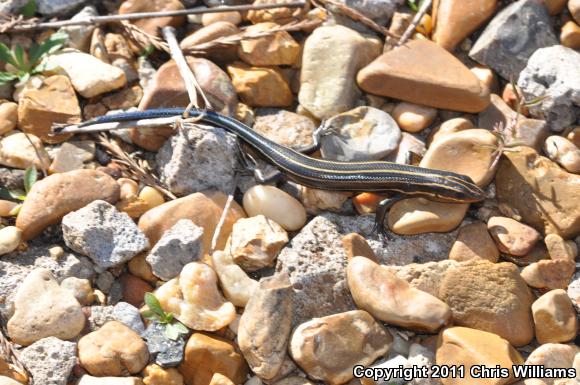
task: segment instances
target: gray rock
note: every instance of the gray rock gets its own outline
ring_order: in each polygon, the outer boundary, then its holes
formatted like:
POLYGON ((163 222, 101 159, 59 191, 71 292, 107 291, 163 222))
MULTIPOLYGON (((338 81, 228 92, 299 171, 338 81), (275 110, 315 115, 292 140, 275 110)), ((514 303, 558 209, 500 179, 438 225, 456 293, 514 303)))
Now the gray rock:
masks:
POLYGON ((558 40, 553 30, 553 25, 547 10, 542 0, 519 0, 499 12, 489 24, 474 45, 469 54, 471 58, 495 70, 499 75, 508 80, 512 77, 516 79, 525 66, 531 55, 538 49, 558 44, 558 40))
POLYGON ((20 190, 24 190, 24 170, 11 169, 2 167, 0 167, 0 186, 9 189, 20 190))
POLYGON ((115 278, 112 273, 108 271, 104 271, 103 273, 99 274, 95 282, 98 289, 102 291, 103 293, 108 294, 112 286, 115 279, 115 278))
POLYGON ((527 100, 532 100, 539 97, 545 97, 539 104, 529 107, 530 112, 534 117, 546 120, 551 130, 560 131, 571 125, 580 123, 580 53, 572 49, 559 45, 551 47, 540 49, 533 54, 529 60, 526 67, 520 74, 518 84, 527 100))
POLYGON ((0 0, 0 13, 7 14, 15 14, 28 3, 28 0, 0 0))
POLYGON ((36 0, 37 7, 37 11, 42 14, 46 16, 63 16, 74 11, 84 5, 89 0, 36 0))
POLYGON ((118 302, 113 308, 113 314, 114 319, 124 324, 136 332, 136 333, 141 334, 145 331, 145 327, 139 311, 136 307, 126 302, 118 302))
MULTIPOLYGON (((79 25, 60 28, 60 31, 65 32, 69 37, 67 43, 68 46, 85 52, 88 52, 92 35, 96 25, 91 24, 87 25, 79 25)), ((98 16, 98 12, 94 6, 90 5, 85 7, 78 13, 71 18, 71 20, 79 21, 91 18, 91 17, 98 16)))
POLYGON ((90 331, 94 331, 99 329, 107 322, 115 320, 113 313, 114 307, 112 306, 103 306, 98 305, 90 307, 90 312, 87 320, 90 331))
POLYGON ((150 355, 155 357, 155 363, 164 367, 174 367, 179 365, 183 359, 186 338, 181 334, 176 340, 172 340, 166 337, 164 331, 165 327, 156 322, 152 322, 141 336, 146 342, 150 355))
POLYGON ((144 93, 146 93, 148 88, 152 83, 153 78, 156 72, 156 71, 152 64, 144 57, 139 57, 137 61, 137 68, 139 79, 139 84, 143 90, 144 93))
POLYGON ((252 129, 258 132, 277 143, 297 149, 308 146, 313 145, 313 133, 316 128, 314 121, 308 117, 282 109, 274 108, 258 108, 255 112, 255 121, 252 129))
POLYGON ((189 219, 183 219, 178 221, 175 225, 165 232, 161 238, 155 245, 145 260, 151 265, 153 274, 163 280, 167 281, 177 276, 185 265, 190 262, 197 261, 202 257, 203 241, 203 228, 196 225, 189 219))
MULTIPOLYGON (((339 0, 339 2, 344 4, 351 8, 352 8, 381 25, 387 24, 398 7, 404 3, 404 0, 339 0)), ((334 18, 337 24, 341 24, 359 31, 364 32, 368 31, 369 29, 361 23, 355 21, 351 18, 341 13, 336 7, 330 6, 329 8, 333 13, 334 18)))
POLYGON ((160 178, 169 188, 174 193, 181 196, 209 189, 216 189, 226 193, 232 190, 234 181, 234 170, 237 166, 236 149, 235 139, 220 128, 202 125, 197 125, 185 130, 181 130, 164 143, 156 157, 160 178))
POLYGON ((96 200, 83 208, 68 214, 62 219, 62 226, 65 243, 72 249, 91 258, 99 268, 105 269, 119 265, 128 261, 141 252, 147 249, 149 245, 147 238, 127 214, 119 212, 113 205, 101 200, 96 200))
POLYGON ((77 348, 74 342, 63 341, 55 337, 47 337, 36 342, 22 350, 19 356, 19 359, 32 375, 32 380, 29 385, 67 385, 69 376, 77 362, 76 354, 77 348))

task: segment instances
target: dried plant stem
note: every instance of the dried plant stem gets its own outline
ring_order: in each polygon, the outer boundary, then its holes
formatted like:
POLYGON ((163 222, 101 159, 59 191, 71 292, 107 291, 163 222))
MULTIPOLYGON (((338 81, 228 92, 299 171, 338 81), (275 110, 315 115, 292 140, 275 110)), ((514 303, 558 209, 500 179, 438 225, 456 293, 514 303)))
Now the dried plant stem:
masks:
POLYGON ((397 44, 397 47, 405 44, 412 35, 418 25, 423 17, 428 11, 432 4, 432 0, 424 0, 421 4, 420 8, 414 17, 412 21, 403 34, 397 44))
POLYGON ((44 161, 40 154, 39 150, 33 142, 28 133, 24 132, 24 134, 27 139, 34 150, 35 154, 38 159, 41 170, 43 173, 44 177, 48 176, 48 172, 45 166, 44 161))
POLYGON ((6 331, 6 322, 0 314, 0 357, 9 363, 13 364, 20 372, 25 374, 30 377, 30 374, 23 364, 19 360, 18 353, 13 344, 5 335, 6 331))

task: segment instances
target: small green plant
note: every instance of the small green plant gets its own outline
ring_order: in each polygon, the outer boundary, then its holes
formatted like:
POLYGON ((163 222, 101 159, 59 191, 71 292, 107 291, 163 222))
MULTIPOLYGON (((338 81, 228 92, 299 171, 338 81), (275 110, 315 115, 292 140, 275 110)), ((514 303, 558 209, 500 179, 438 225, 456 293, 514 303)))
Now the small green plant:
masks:
POLYGON ((182 334, 188 334, 189 330, 187 327, 175 319, 172 313, 166 313, 162 308, 157 298, 151 293, 145 293, 145 303, 149 309, 142 312, 142 316, 148 319, 153 320, 160 324, 165 326, 165 336, 172 340, 176 340, 182 334))
POLYGON ((406 2, 408 7, 415 12, 417 12, 423 2, 423 0, 407 0, 406 2))
POLYGON ((147 58, 155 51, 155 47, 151 44, 150 43, 147 47, 143 48, 139 54, 140 57, 147 58))
MULTIPOLYGON (((0 188, 0 199, 12 200, 16 200, 22 202, 26 199, 27 194, 29 193, 33 185, 38 180, 38 174, 37 170, 33 165, 25 170, 24 177, 24 183, 25 191, 19 190, 12 190, 4 188, 0 188)), ((22 203, 20 203, 11 210, 10 215, 17 215, 20 210, 22 203)))
POLYGON ((42 72, 45 68, 43 60, 45 57, 61 48, 64 44, 68 37, 66 33, 55 33, 40 44, 33 44, 27 54, 20 44, 16 44, 12 51, 4 44, 0 42, 0 61, 4 62, 12 66, 8 71, 0 72, 0 84, 5 84, 15 80, 26 81, 32 75, 42 72))
POLYGON ((25 6, 20 10, 20 14, 25 18, 32 18, 35 14, 37 10, 36 1, 34 0, 29 0, 25 6))

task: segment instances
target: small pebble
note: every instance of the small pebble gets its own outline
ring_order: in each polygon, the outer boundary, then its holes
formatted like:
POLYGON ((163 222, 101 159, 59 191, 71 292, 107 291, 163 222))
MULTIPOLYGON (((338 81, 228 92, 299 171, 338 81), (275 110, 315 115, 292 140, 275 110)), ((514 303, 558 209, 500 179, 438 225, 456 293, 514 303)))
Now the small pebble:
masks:
POLYGON ((0 217, 9 217, 14 215, 15 211, 14 211, 17 206, 19 206, 19 204, 15 202, 4 200, 0 200, 0 217))
POLYGON ((0 255, 7 254, 15 250, 19 246, 22 241, 22 231, 14 226, 8 226, 0 229, 0 255))
POLYGON ((560 289, 556 289, 550 291, 539 298, 532 304, 532 310, 534 321, 536 338, 540 344, 551 343, 560 343, 569 341, 576 337, 577 331, 577 320, 575 311, 572 303, 565 290, 560 289))
POLYGON ((549 255, 552 260, 562 259, 571 261, 575 261, 578 253, 578 247, 574 241, 566 241, 560 236, 556 234, 548 234, 544 239, 545 244, 549 255))
POLYGON ((228 22, 232 24, 237 25, 241 23, 242 19, 240 12, 234 11, 229 12, 209 13, 204 13, 201 18, 201 22, 203 26, 207 26, 214 23, 223 22, 228 22))
POLYGON ((273 186, 261 185, 257 185, 247 190, 243 198, 243 205, 246 212, 249 216, 263 215, 268 218, 281 225, 285 230, 290 231, 298 230, 303 227, 306 222, 306 211, 300 202, 285 192, 273 186))
POLYGON ((437 116, 437 109, 405 102, 403 102, 396 106, 392 114, 397 123, 402 130, 413 133, 421 131, 430 125, 437 116))
POLYGON ((138 183, 131 179, 125 178, 120 178, 116 181, 120 188, 120 200, 127 200, 137 196, 138 192, 138 183))
POLYGON ((553 135, 547 138, 544 145, 544 151, 550 159, 556 162, 569 172, 579 174, 580 172, 580 149, 567 139, 560 136, 553 135))
POLYGON ((18 119, 18 104, 4 100, 0 100, 0 136, 10 132, 16 127, 18 119))
POLYGON ((534 246, 540 238, 540 234, 533 228, 510 218, 504 217, 492 217, 488 222, 488 230, 494 239, 500 251, 515 256, 525 256, 534 246))
POLYGON ((163 195, 155 188, 149 186, 145 186, 139 193, 138 198, 146 203, 150 209, 161 205, 165 202, 163 195))
POLYGON ((566 47, 578 50, 580 47, 580 26, 573 21, 567 21, 562 27, 560 37, 561 44, 566 47))
POLYGON ((70 292, 77 300, 81 305, 85 306, 93 304, 95 298, 94 294, 93 289, 89 280, 73 277, 66 277, 61 283, 61 288, 62 288, 70 292))

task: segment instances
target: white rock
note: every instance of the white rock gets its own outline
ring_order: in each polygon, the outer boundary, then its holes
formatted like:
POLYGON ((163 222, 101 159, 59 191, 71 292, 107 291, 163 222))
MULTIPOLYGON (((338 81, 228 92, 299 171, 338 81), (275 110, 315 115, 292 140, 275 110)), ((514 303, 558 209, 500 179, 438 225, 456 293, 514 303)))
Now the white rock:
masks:
POLYGON ((76 343, 61 340, 55 337, 48 337, 34 343, 26 348, 20 353, 19 358, 31 374, 33 379, 33 384, 60 385, 67 385, 69 376, 77 362, 76 356, 77 352, 76 343))
POLYGON ((560 136, 554 135, 547 138, 544 145, 544 151, 550 159, 556 162, 569 172, 577 174, 580 173, 580 149, 567 139, 560 136))
POLYGON ((136 377, 95 377, 88 375, 83 375, 77 385, 144 385, 140 378, 136 377))
POLYGON ((261 185, 257 185, 247 190, 243 198, 243 206, 248 216, 252 216, 263 215, 282 226, 286 231, 294 231, 303 227, 306 222, 306 212, 303 206, 294 198, 285 192, 273 186, 261 185))
POLYGON ((8 226, 0 229, 0 255, 4 255, 13 251, 18 247, 22 240, 22 231, 14 226, 8 226))
POLYGON ((220 251, 215 251, 212 256, 213 266, 219 278, 220 284, 226 298, 236 306, 245 307, 250 298, 259 285, 258 282, 250 278, 241 267, 234 263, 231 255, 220 251))

